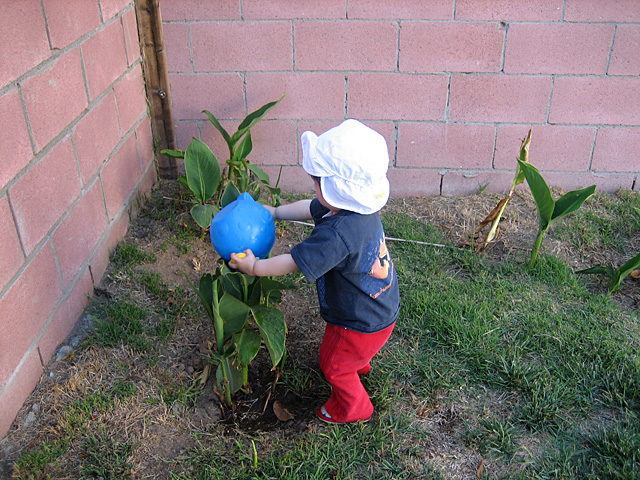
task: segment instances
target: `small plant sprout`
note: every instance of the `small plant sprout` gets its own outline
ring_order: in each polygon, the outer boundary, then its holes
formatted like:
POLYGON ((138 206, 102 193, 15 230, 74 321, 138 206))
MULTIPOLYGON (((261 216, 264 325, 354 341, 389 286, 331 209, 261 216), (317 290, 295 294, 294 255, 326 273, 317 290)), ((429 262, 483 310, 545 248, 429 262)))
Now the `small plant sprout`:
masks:
MULTIPOLYGON (((479 223, 474 233, 474 241, 476 241, 476 247, 479 251, 485 248, 495 239, 499 231, 499 223, 507 204, 512 197, 516 187, 525 181, 525 177, 524 172, 518 163, 516 169, 516 173, 509 192, 507 196, 500 200, 497 205, 482 222, 479 223), (488 224, 490 228, 485 237, 481 239, 479 238, 480 234, 488 224)), ((529 146, 531 141, 532 129, 530 129, 525 139, 522 140, 522 144, 520 150, 519 160, 524 163, 528 163, 529 146)))
POLYGON ((614 269, 612 265, 602 266, 602 265, 589 268, 578 271, 575 273, 584 274, 604 274, 609 277, 609 281, 607 285, 608 291, 609 293, 613 293, 621 288, 622 281, 626 276, 630 274, 640 266, 640 253, 639 253, 619 267, 614 269))
POLYGON ((529 266, 533 266, 536 262, 543 238, 548 229, 559 219, 579 209, 586 200, 595 193, 596 186, 594 185, 578 190, 568 192, 562 196, 556 201, 553 200, 550 189, 537 168, 529 163, 518 159, 518 163, 524 174, 533 196, 537 207, 539 219, 539 227, 537 236, 532 249, 529 266))

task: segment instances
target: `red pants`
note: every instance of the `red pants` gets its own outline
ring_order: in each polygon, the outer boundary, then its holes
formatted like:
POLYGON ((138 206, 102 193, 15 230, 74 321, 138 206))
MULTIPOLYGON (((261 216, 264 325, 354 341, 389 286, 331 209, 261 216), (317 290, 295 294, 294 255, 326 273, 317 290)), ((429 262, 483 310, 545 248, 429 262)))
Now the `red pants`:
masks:
POLYGON ((373 413, 374 408, 366 391, 359 378, 359 373, 367 373, 370 368, 370 361, 388 340, 393 330, 395 324, 379 332, 369 334, 361 333, 341 327, 327 324, 320 350, 320 366, 325 377, 332 387, 331 397, 325 405, 325 409, 336 422, 350 422, 369 419, 373 413))

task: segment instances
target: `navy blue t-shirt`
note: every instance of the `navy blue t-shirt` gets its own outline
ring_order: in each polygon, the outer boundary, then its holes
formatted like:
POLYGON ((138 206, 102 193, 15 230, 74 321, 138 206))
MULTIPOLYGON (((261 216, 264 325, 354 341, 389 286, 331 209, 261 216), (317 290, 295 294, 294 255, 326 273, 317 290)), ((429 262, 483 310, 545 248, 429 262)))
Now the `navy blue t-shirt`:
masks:
POLYGON ((363 333, 372 333, 380 331, 392 325, 397 318, 400 306, 398 283, 395 268, 386 247, 382 225, 378 212, 366 215, 344 210, 328 217, 329 210, 313 199, 310 208, 315 227, 310 236, 291 250, 291 254, 297 266, 309 281, 316 281, 321 315, 328 323, 363 333))

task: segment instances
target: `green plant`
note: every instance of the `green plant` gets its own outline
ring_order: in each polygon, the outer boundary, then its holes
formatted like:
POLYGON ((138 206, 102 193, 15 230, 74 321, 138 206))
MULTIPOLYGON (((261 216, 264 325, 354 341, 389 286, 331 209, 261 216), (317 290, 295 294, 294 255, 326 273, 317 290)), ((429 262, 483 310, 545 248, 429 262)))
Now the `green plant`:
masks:
POLYGON ((209 202, 219 189, 221 174, 218 162, 214 154, 205 143, 193 137, 186 151, 165 150, 161 152, 179 158, 184 158, 186 175, 177 179, 181 184, 189 189, 192 194, 194 204, 190 211, 193 218, 200 227, 204 229, 208 228, 213 217, 219 209, 217 205, 209 202))
POLYGON ((257 354, 262 341, 264 341, 274 368, 283 363, 285 356, 285 342, 287 330, 283 312, 272 305, 281 300, 281 290, 289 287, 268 277, 255 277, 232 271, 224 266, 217 268, 215 274, 205 274, 200 278, 199 287, 192 284, 200 299, 214 328, 215 342, 209 344, 212 359, 218 366, 216 377, 219 388, 224 394, 224 401, 229 408, 233 406, 231 395, 241 388, 248 389, 248 367, 257 354))
POLYGON ((602 266, 597 266, 577 271, 576 273, 583 274, 605 274, 610 278, 607 286, 609 294, 621 289, 622 280, 634 270, 640 267, 640 253, 639 253, 619 267, 614 269, 612 265, 602 266))
POLYGON ((535 264, 542 242, 544 236, 548 229, 557 221, 561 218, 577 210, 589 197, 595 193, 596 186, 594 185, 578 190, 568 192, 555 201, 553 200, 550 189, 537 168, 529 163, 518 159, 518 163, 524 174, 533 196, 537 207, 539 219, 539 227, 537 236, 532 249, 529 266, 535 264))
POLYGON ((229 149, 229 157, 226 161, 226 174, 222 176, 218 162, 214 154, 204 142, 193 138, 186 151, 178 150, 164 150, 160 152, 172 157, 184 159, 186 175, 177 179, 181 184, 189 189, 192 194, 194 204, 190 212, 197 224, 205 230, 209 227, 213 217, 220 209, 233 201, 243 192, 248 192, 256 199, 260 198, 260 185, 266 186, 270 193, 274 204, 278 202, 280 190, 277 186, 271 186, 268 174, 246 159, 253 149, 250 129, 284 98, 284 94, 279 100, 268 103, 246 116, 232 135, 227 132, 212 113, 206 110, 203 111, 217 130, 221 133, 229 149))
POLYGON ((229 158, 226 162, 227 168, 226 182, 222 185, 223 192, 219 204, 224 206, 234 200, 240 193, 249 192, 256 200, 260 194, 260 184, 266 186, 275 202, 280 194, 280 188, 270 186, 268 175, 256 165, 250 164, 247 158, 253 147, 250 129, 284 98, 283 94, 277 101, 269 102, 250 114, 241 122, 236 131, 231 135, 224 129, 217 119, 211 112, 204 110, 210 121, 223 137, 229 149, 229 158))
MULTIPOLYGON (((477 249, 485 249, 494 239, 498 232, 499 223, 507 204, 512 197, 516 187, 525 181, 525 175, 519 163, 516 169, 516 173, 509 192, 507 196, 500 200, 496 207, 491 211, 483 221, 479 223, 474 233, 474 241, 477 241, 476 246, 477 249), (488 224, 491 227, 483 239, 479 238, 480 233, 488 224)), ((529 148, 532 134, 532 129, 530 129, 527 136, 522 141, 519 158, 520 162, 528 163, 529 148)))

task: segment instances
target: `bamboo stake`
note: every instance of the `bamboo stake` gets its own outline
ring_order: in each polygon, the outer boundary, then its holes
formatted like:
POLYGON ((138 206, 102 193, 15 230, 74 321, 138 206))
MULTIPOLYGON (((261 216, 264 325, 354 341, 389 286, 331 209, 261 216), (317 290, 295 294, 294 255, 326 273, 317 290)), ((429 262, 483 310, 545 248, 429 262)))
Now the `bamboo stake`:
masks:
MULTIPOLYGON (((154 141, 158 150, 167 149, 175 149, 175 129, 173 119, 169 80, 159 0, 135 0, 135 7, 138 24, 139 37, 142 55, 145 81, 150 109, 152 130, 154 141)), ((157 153, 158 162, 158 174, 160 178, 175 179, 178 175, 178 167, 176 159, 157 153)))

